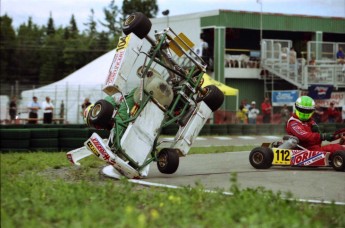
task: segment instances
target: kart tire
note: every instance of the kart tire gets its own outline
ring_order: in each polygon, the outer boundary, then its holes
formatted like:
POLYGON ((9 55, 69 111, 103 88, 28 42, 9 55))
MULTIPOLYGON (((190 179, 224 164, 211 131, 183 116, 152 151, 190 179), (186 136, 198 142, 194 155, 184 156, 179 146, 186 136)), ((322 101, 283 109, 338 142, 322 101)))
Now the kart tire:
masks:
POLYGON ((213 85, 209 85, 204 88, 207 90, 207 91, 205 95, 200 99, 203 100, 212 111, 213 112, 220 108, 224 101, 224 95, 223 93, 217 86, 213 85))
POLYGON ((179 165, 179 157, 178 153, 176 149, 164 148, 159 152, 159 153, 157 157, 157 164, 158 170, 162 173, 166 174, 170 174, 175 173, 179 165))
POLYGON ((331 166, 332 166, 334 170, 339 171, 345 171, 345 151, 336 151, 331 157, 331 166))
POLYGON ((138 37, 141 39, 145 38, 149 33, 151 29, 152 25, 151 21, 142 13, 140 12, 137 12, 133 13, 127 17, 123 24, 123 33, 126 35, 133 33, 138 37))
POLYGON ((112 116, 114 111, 114 107, 111 103, 103 99, 96 102, 90 111, 88 115, 89 122, 90 126, 91 126, 97 129, 105 129, 109 130, 112 129, 113 123, 112 116))
POLYGON ((273 152, 270 148, 262 147, 257 147, 252 150, 249 156, 249 159, 250 163, 254 168, 259 169, 267 169, 271 167, 272 166, 273 156, 273 152))

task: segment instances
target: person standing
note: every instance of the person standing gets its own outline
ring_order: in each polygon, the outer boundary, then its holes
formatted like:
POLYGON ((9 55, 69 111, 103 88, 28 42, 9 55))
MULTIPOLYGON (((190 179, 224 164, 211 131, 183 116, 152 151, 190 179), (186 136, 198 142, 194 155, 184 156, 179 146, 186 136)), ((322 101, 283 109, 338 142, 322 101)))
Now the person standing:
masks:
POLYGON ((17 109, 16 98, 17 97, 13 96, 11 102, 9 104, 9 109, 10 121, 11 125, 13 122, 13 124, 15 123, 15 119, 17 114, 17 109))
POLYGON ((29 114, 29 119, 28 123, 31 124, 37 124, 38 120, 37 121, 38 115, 38 110, 41 109, 41 105, 40 105, 36 96, 35 95, 32 99, 34 100, 28 104, 29 114))
POLYGON ((246 124, 248 123, 248 119, 247 114, 248 110, 245 108, 243 104, 241 104, 238 111, 236 113, 237 122, 242 124, 246 124))
POLYGON ((261 108, 263 116, 263 123, 270 123, 271 119, 271 112, 272 106, 271 106, 269 97, 265 97, 265 98, 261 105, 261 108))
POLYGON ((45 101, 42 103, 43 115, 43 123, 46 124, 51 124, 52 122, 53 115, 53 111, 54 107, 51 101, 49 96, 47 96, 45 101))
POLYGON ((254 101, 251 102, 251 106, 248 110, 248 120, 249 124, 256 124, 256 120, 258 115, 260 112, 256 107, 256 102, 254 101))
POLYGON ((324 112, 322 107, 318 104, 316 104, 315 109, 315 111, 313 115, 313 118, 316 123, 321 123, 323 119, 324 112))
POLYGON ((81 106, 82 109, 81 114, 83 116, 84 116, 84 112, 86 108, 90 105, 91 105, 91 101, 90 103, 89 98, 85 98, 84 101, 84 102, 81 106))
POLYGON ((332 103, 331 101, 330 106, 327 110, 328 120, 329 123, 335 123, 336 120, 339 114, 335 107, 333 101, 332 103))
POLYGON ((285 103, 280 112, 281 116, 281 122, 282 124, 286 124, 291 115, 290 111, 285 103))

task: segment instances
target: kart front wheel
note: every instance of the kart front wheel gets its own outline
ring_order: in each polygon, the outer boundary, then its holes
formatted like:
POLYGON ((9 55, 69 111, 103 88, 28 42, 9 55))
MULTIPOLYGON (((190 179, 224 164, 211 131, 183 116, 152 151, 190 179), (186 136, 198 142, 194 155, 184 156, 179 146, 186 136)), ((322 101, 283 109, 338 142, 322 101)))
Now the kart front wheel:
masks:
POLYGON ((175 173, 179 165, 179 157, 178 153, 176 149, 164 148, 159 152, 157 159, 157 164, 158 170, 162 173, 166 174, 170 174, 175 173))
POLYGON ((345 151, 336 151, 331 157, 331 166, 332 166, 334 170, 339 171, 345 171, 345 151))
POLYGON ((105 129, 109 130, 112 128, 113 124, 112 116, 114 111, 114 107, 111 103, 103 99, 96 102, 90 111, 87 118, 89 119, 88 122, 90 126, 95 128, 98 129, 105 129))
POLYGON ((126 35, 133 33, 138 37, 141 39, 142 39, 148 35, 151 29, 152 25, 151 21, 142 13, 140 12, 135 12, 133 13, 127 17, 123 24, 123 33, 126 35))
POLYGON ((272 166, 273 156, 273 152, 270 148, 262 147, 257 147, 252 150, 249 156, 249 159, 250 163, 254 168, 259 169, 266 169, 271 167, 272 166))
POLYGON ((213 85, 209 85, 204 88, 206 90, 206 94, 201 97, 201 101, 202 99, 212 111, 213 112, 220 108, 224 101, 224 95, 223 93, 217 86, 213 85))

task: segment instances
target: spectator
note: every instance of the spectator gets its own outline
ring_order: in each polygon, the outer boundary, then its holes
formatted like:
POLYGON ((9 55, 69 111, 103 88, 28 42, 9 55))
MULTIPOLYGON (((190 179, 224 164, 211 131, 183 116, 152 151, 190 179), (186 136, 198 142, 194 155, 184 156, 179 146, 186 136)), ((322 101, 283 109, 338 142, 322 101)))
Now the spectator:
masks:
POLYGON ((339 49, 337 53, 336 54, 337 61, 338 63, 343 65, 342 70, 344 73, 345 71, 345 57, 342 47, 339 47, 339 49))
POLYGON ((249 124, 256 124, 256 120, 258 115, 260 112, 256 107, 256 103, 257 102, 253 101, 251 102, 251 106, 248 111, 248 120, 249 124))
POLYGON ((345 103, 342 107, 342 123, 345 123, 345 103))
POLYGON ((288 108, 286 104, 284 104, 284 105, 280 111, 281 117, 281 123, 286 124, 286 123, 291 116, 290 110, 288 108))
POLYGON ((265 97, 265 98, 261 105, 261 108, 263 116, 263 123, 270 123, 271 119, 271 112, 272 106, 271 106, 269 97, 265 97))
POLYGON ((81 104, 82 110, 81 115, 84 116, 84 111, 90 104, 91 106, 91 101, 90 103, 89 98, 85 98, 85 99, 82 105, 81 104))
POLYGON ((248 122, 247 115, 248 110, 243 106, 245 105, 240 105, 239 109, 236 114, 236 116, 238 123, 242 123, 245 124, 248 122))
POLYGON ((250 107, 251 109, 251 104, 249 104, 247 103, 247 99, 245 99, 241 101, 241 103, 245 109, 249 110, 250 107))
POLYGON ((38 110, 41 109, 41 105, 40 105, 36 96, 35 95, 32 99, 34 100, 28 104, 29 114, 29 119, 28 123, 31 124, 37 124, 38 118, 37 120, 38 116, 38 110))
POLYGON ((50 124, 52 123, 53 113, 54 106, 53 105, 51 102, 50 97, 47 96, 45 101, 42 103, 43 115, 43 123, 46 124, 50 124))
POLYGON ((345 57, 342 47, 339 47, 338 52, 336 54, 337 62, 341 64, 345 64, 345 57))
POLYGON ((330 106, 327 110, 328 120, 329 123, 335 123, 336 120, 339 114, 339 113, 335 107, 333 101, 332 103, 331 101, 330 106))
POLYGON ((322 107, 318 104, 316 104, 315 109, 315 111, 313 115, 313 118, 316 123, 320 123, 324 121, 321 120, 323 120, 324 112, 322 107))
POLYGON ((15 119, 17 114, 17 109, 16 98, 17 97, 13 96, 11 102, 9 104, 9 109, 10 121, 11 125, 13 122, 13 124, 15 123, 15 119))
POLYGON ((290 49, 289 58, 290 64, 295 64, 297 59, 297 55, 295 49, 294 51, 294 47, 291 47, 290 49))
POLYGON ((200 43, 199 47, 196 50, 196 54, 203 59, 205 63, 206 63, 208 67, 206 68, 210 68, 210 55, 209 46, 207 42, 205 40, 205 36, 204 34, 200 34, 200 43))

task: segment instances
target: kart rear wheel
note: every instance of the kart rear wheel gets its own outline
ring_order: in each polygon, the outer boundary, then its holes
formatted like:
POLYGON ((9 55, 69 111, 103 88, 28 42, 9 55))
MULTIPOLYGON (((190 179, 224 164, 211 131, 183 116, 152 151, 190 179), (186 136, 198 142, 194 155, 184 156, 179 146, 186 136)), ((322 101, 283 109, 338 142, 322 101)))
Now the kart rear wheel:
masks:
POLYGON ((152 25, 151 21, 142 13, 140 12, 136 12, 134 13, 133 13, 127 17, 123 24, 123 31, 125 35, 127 35, 131 33, 133 33, 141 39, 145 38, 149 33, 151 29, 152 25))
POLYGON ((157 164, 158 170, 162 173, 166 174, 170 174, 175 173, 179 165, 179 156, 177 150, 178 149, 163 148, 159 153, 157 159, 157 164))
POLYGON ((273 156, 273 152, 270 148, 262 147, 257 147, 252 150, 249 156, 249 159, 250 163, 254 168, 259 169, 266 169, 271 167, 272 166, 273 156))
POLYGON ((213 112, 220 108, 224 101, 224 95, 223 93, 217 86, 213 85, 209 85, 204 88, 205 89, 207 90, 206 94, 201 97, 201 101, 202 99, 212 111, 213 112))
POLYGON ((114 111, 114 107, 111 103, 103 99, 96 102, 90 111, 88 117, 90 126, 95 128, 98 129, 105 129, 109 130, 112 128, 113 124, 112 116, 114 111))
POLYGON ((336 151, 331 157, 331 166, 332 166, 334 170, 339 171, 345 171, 345 151, 336 151))

